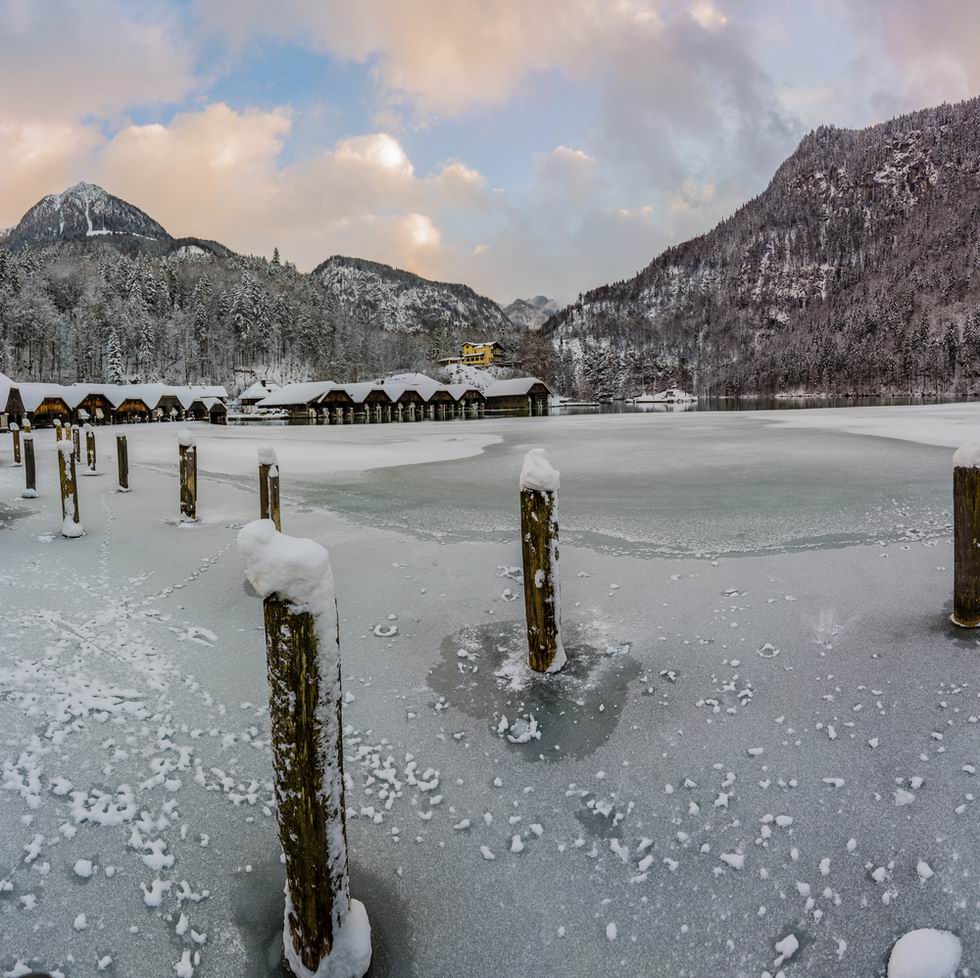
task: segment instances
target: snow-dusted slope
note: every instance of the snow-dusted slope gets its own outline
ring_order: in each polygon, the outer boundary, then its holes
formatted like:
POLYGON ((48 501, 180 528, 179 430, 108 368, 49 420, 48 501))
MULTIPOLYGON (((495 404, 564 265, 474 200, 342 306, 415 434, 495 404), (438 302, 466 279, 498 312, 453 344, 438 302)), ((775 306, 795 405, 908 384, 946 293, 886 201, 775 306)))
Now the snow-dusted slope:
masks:
POLYGON ((769 188, 707 234, 667 250, 633 278, 590 291, 582 299, 553 316, 543 330, 587 363, 590 351, 609 346, 618 355, 640 352, 644 359, 687 360, 701 389, 722 392, 806 389, 872 393, 885 389, 951 389, 977 377, 976 362, 980 352, 980 235, 980 98, 920 111, 862 131, 822 127, 809 135, 776 173, 769 188))
POLYGON ((559 308, 558 302, 543 295, 538 295, 527 299, 516 299, 503 309, 504 313, 512 323, 528 330, 538 330, 559 308))
POLYGON ((312 273, 357 324, 381 330, 411 333, 445 330, 467 333, 466 339, 481 341, 514 334, 516 329, 496 303, 461 284, 436 282, 377 262, 334 255, 317 267, 312 273))

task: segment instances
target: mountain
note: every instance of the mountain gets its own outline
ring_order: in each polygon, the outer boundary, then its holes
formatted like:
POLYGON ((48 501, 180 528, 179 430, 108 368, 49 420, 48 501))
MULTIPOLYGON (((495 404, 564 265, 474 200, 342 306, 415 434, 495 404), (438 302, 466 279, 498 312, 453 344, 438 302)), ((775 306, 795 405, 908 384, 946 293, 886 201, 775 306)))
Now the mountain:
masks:
POLYGON ((432 371, 440 358, 457 353, 462 340, 505 339, 510 354, 536 364, 552 348, 511 323, 495 303, 464 285, 435 282, 379 263, 335 256, 307 275, 279 257, 239 256, 218 243, 195 238, 175 238, 144 211, 88 183, 40 200, 0 242, 0 371, 19 379, 64 382, 130 379, 218 383, 238 389, 261 377, 283 382, 313 379, 361 380, 396 371, 432 371))
POLYGON ((563 372, 582 393, 621 394, 677 381, 710 393, 829 392, 861 394, 980 390, 980 98, 920 111, 860 131, 823 127, 809 134, 775 174, 768 188, 707 234, 666 250, 633 278, 592 290, 553 316, 542 329, 554 345, 563 372))
POLYGON ((432 281, 411 273, 377 262, 334 255, 315 268, 312 275, 358 325, 376 331, 438 334, 448 332, 456 339, 482 340, 514 335, 518 331, 497 304, 464 285, 432 281))
POLYGON ((557 302, 542 295, 538 295, 528 299, 517 299, 503 308, 503 312, 511 322, 527 330, 537 330, 554 313, 560 308, 557 302))
POLYGON ((37 249, 71 243, 106 243, 122 250, 160 255, 174 253, 186 254, 207 253, 227 255, 231 252, 218 243, 195 238, 175 239, 156 221, 139 208, 91 183, 79 183, 58 194, 48 195, 28 210, 16 226, 0 237, 0 245, 11 250, 37 249))

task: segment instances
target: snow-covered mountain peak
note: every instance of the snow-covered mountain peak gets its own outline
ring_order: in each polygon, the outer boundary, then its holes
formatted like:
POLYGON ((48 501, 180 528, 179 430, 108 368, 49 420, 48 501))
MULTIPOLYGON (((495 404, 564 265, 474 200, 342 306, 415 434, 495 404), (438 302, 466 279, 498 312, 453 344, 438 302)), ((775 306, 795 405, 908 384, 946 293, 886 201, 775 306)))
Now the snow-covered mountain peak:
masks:
POLYGON ((31 208, 7 237, 6 244, 10 248, 41 247, 65 241, 112 235, 123 235, 158 241, 171 241, 171 236, 163 227, 139 208, 109 193, 98 185, 86 182, 80 182, 59 193, 46 196, 31 208))

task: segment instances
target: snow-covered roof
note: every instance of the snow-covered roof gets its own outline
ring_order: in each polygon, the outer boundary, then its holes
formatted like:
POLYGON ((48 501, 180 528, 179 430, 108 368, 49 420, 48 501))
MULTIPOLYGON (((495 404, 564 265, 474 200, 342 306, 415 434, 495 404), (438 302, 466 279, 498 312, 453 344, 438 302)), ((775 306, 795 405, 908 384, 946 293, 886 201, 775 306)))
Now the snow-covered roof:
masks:
POLYGON ((17 384, 25 410, 29 413, 35 411, 43 401, 49 398, 58 398, 65 401, 65 388, 61 385, 57 384, 29 383, 17 384))
POLYGON ((279 385, 272 382, 267 383, 260 380, 255 382, 247 388, 241 392, 239 396, 240 400, 253 399, 261 399, 276 391, 281 389, 279 385))
POLYGON ((9 378, 4 374, 0 372, 0 412, 5 411, 10 394, 11 389, 15 386, 9 378))
POLYGON ((372 391, 379 390, 384 390, 384 386, 373 383, 365 382, 341 385, 340 389, 344 390, 351 398, 354 402, 359 404, 363 402, 372 391))
POLYGON ((474 385, 470 384, 452 384, 445 386, 455 401, 459 401, 466 393, 475 393, 482 396, 482 391, 474 385))
POLYGON ((335 385, 329 381, 310 382, 287 384, 256 403, 258 407, 284 407, 301 404, 310 405, 317 401, 335 385))
POLYGON ((532 377, 516 378, 506 380, 499 380, 486 389, 485 397, 516 396, 527 395, 532 387, 537 384, 547 387, 542 380, 532 377))

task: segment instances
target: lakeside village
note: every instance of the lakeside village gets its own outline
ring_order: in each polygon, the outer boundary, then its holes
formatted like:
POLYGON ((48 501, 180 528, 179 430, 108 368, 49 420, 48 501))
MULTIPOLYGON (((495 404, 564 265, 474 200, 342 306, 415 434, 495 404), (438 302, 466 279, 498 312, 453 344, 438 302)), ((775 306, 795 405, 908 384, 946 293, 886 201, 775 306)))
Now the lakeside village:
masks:
MULTIPOLYGON (((257 380, 233 396, 221 385, 171 385, 160 383, 129 383, 125 384, 17 382, 0 373, 0 430, 26 421, 37 428, 59 424, 107 424, 164 421, 196 421, 224 424, 232 421, 280 420, 292 423, 333 424, 381 423, 484 418, 488 415, 542 416, 552 408, 576 403, 557 396, 545 382, 533 376, 496 379, 486 368, 511 366, 499 341, 463 342, 459 356, 440 360, 441 367, 464 367, 481 382, 442 383, 422 373, 399 373, 373 382, 341 383, 317 380, 279 385, 269 380, 257 380)), ((636 404, 693 404, 698 398, 674 387, 654 395, 644 393, 629 400, 636 404)))

